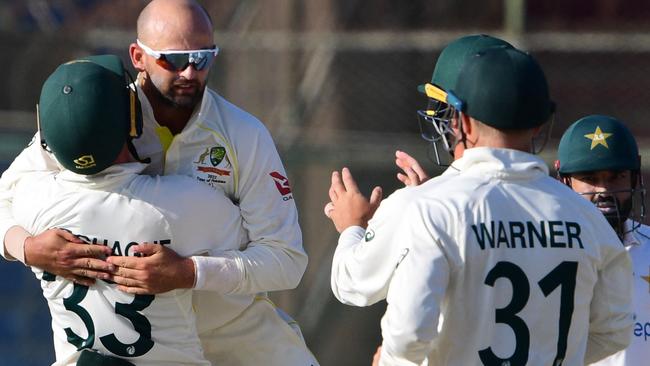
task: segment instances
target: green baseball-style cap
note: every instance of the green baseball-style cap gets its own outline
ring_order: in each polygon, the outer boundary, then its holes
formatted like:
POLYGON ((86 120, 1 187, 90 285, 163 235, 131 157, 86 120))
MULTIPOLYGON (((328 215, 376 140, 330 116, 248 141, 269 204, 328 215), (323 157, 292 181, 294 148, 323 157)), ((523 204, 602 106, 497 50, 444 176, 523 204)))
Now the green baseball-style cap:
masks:
POLYGON ((98 173, 112 165, 130 136, 138 136, 142 121, 136 94, 129 88, 124 67, 119 57, 114 55, 97 55, 74 60, 60 65, 48 78, 42 87, 38 109, 41 138, 57 159, 65 168, 78 174, 89 175, 98 173))
POLYGON ((572 124, 562 136, 558 149, 559 174, 568 174, 580 172, 606 170, 640 170, 640 161, 638 147, 633 135, 623 123, 615 118, 603 115, 591 115, 582 118, 572 124))
POLYGON ((456 85, 448 93, 448 102, 456 109, 492 127, 503 130, 521 130, 539 126, 546 122, 554 111, 554 103, 550 100, 547 82, 543 71, 540 66, 532 56, 517 49, 505 47, 491 47, 480 51, 467 59, 460 71, 456 85))
MULTIPOLYGON (((475 35, 469 35, 458 38, 447 45, 440 54, 435 65, 431 80, 432 85, 445 90, 449 90, 455 86, 461 68, 468 57, 475 54, 481 50, 491 47, 507 47, 512 48, 513 46, 504 40, 484 34, 477 34, 475 35)), ((427 94, 427 84, 418 85, 418 90, 423 93, 427 94)))

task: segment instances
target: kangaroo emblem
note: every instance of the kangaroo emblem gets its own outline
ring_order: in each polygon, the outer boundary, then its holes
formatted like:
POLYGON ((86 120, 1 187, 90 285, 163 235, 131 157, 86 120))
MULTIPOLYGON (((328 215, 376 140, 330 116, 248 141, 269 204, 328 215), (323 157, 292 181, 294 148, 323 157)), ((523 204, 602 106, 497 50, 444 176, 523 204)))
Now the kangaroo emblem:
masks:
POLYGON ((196 164, 205 164, 205 160, 208 156, 210 153, 210 148, 206 148, 204 152, 198 157, 197 161, 193 162, 196 164))

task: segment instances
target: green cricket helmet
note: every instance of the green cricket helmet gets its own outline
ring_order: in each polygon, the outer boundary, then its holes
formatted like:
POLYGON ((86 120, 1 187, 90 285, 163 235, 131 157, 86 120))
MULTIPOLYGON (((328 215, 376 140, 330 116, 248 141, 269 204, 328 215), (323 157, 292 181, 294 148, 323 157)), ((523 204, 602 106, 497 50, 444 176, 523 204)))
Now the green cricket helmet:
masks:
MULTIPOLYGON (((572 186, 571 175, 580 174, 588 174, 603 171, 612 171, 616 172, 627 171, 631 172, 630 188, 613 190, 606 188, 598 192, 577 192, 586 195, 593 196, 592 201, 601 209, 608 220, 621 236, 624 232, 624 222, 631 217, 637 224, 645 217, 645 192, 641 172, 640 156, 636 141, 629 129, 619 120, 610 116, 598 115, 591 115, 580 119, 571 125, 563 135, 558 148, 558 159, 555 164, 559 177, 565 184, 572 186), (615 194, 628 191, 630 195, 630 200, 620 201, 615 194), (605 210, 606 204, 610 207, 605 210)), ((637 228, 633 226, 627 230, 637 228)))
POLYGON ((418 90, 428 96, 428 104, 426 109, 417 111, 419 124, 422 138, 433 143, 434 151, 438 165, 440 161, 437 142, 441 143, 443 149, 450 153, 453 149, 451 138, 453 134, 449 124, 454 112, 449 106, 447 99, 447 91, 454 87, 461 69, 466 60, 471 56, 484 49, 492 47, 502 47, 513 48, 509 43, 498 38, 483 34, 462 36, 447 45, 440 54, 437 60, 430 83, 419 85, 418 90))
POLYGON ((52 152, 63 167, 78 174, 89 175, 98 173, 112 165, 126 143, 134 157, 139 160, 130 139, 139 137, 142 132, 142 117, 137 93, 129 85, 128 75, 119 57, 114 55, 97 55, 74 60, 60 65, 48 78, 42 87, 38 109, 39 128, 41 136, 41 145, 52 152))
POLYGON ((640 160, 638 146, 631 132, 622 122, 612 117, 601 115, 591 115, 580 119, 571 125, 563 135, 558 148, 558 174, 565 175, 580 172, 604 170, 625 170, 640 171, 640 160))
POLYGON ((540 126, 548 121, 554 111, 555 106, 550 97, 546 78, 542 69, 535 59, 530 55, 522 51, 512 48, 493 47, 480 51, 469 58, 462 67, 455 87, 448 91, 448 102, 454 109, 498 130, 525 130, 540 126))

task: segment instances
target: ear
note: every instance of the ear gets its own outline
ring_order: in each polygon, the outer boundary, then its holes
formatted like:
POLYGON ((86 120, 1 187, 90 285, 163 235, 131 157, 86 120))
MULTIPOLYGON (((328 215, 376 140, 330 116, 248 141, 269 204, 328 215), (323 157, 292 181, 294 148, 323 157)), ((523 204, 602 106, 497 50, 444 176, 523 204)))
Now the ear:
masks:
POLYGON ((560 162, 559 160, 555 160, 554 163, 554 168, 556 172, 556 179, 568 186, 571 187, 571 185, 570 176, 561 176, 559 171, 560 169, 560 162))
POLYGON ((462 128, 462 130, 466 136, 471 136, 473 132, 473 129, 474 125, 471 117, 468 115, 464 113, 460 113, 459 116, 460 116, 459 121, 460 125, 462 128))
POLYGON ((129 47, 129 54, 132 64, 137 71, 141 72, 145 71, 144 57, 144 53, 142 49, 135 43, 131 43, 129 47))

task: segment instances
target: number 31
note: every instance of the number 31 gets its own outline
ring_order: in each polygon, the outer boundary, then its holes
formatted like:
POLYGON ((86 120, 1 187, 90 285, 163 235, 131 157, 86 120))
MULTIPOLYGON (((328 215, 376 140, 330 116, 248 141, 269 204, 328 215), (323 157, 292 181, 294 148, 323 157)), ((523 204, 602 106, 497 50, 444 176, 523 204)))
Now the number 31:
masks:
MULTIPOLYGON (((498 278, 506 278, 511 282, 513 290, 513 296, 510 302, 506 307, 495 310, 495 322, 506 324, 511 327, 515 335, 516 341, 515 350, 511 357, 504 359, 497 357, 490 347, 479 351, 479 356, 483 364, 488 366, 509 364, 514 365, 525 365, 528 359, 530 344, 530 332, 525 322, 517 315, 525 306, 528 301, 530 293, 530 286, 527 276, 519 266, 510 262, 503 261, 497 263, 488 273, 484 283, 492 288, 498 278)), ((571 261, 564 261, 557 266, 537 283, 545 297, 552 293, 557 287, 561 287, 561 294, 559 318, 559 328, 557 344, 557 352, 552 365, 561 365, 566 354, 568 333, 574 308, 574 297, 578 263, 571 261)))

